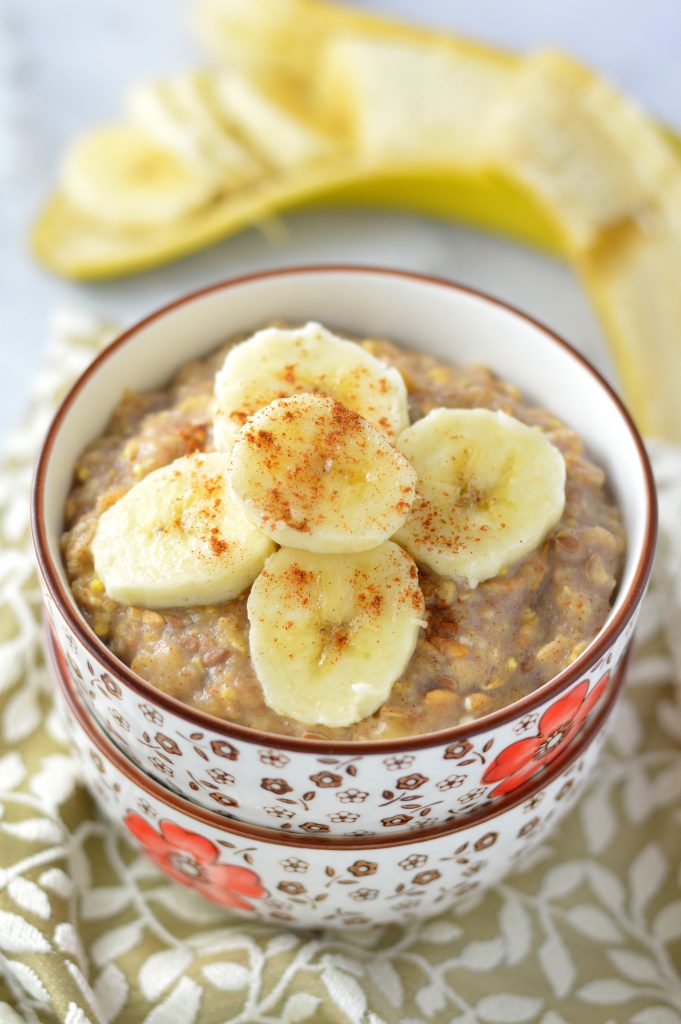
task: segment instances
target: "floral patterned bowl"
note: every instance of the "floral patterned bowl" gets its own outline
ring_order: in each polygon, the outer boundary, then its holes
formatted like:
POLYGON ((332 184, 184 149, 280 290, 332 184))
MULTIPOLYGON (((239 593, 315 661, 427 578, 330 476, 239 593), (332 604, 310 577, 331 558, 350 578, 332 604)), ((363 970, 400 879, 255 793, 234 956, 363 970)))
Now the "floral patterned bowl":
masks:
POLYGON ((194 888, 211 901, 245 915, 307 927, 361 926, 401 922, 436 914, 468 893, 483 889, 500 879, 552 830, 577 799, 596 760, 607 732, 605 727, 625 675, 626 659, 616 672, 608 695, 574 744, 564 748, 538 780, 521 782, 503 801, 461 821, 434 827, 422 818, 406 832, 360 838, 304 836, 246 825, 195 805, 153 781, 128 761, 86 712, 66 668, 65 660, 48 632, 48 648, 60 686, 63 716, 87 785, 101 809, 170 879, 194 888))
POLYGON ((650 569, 655 539, 655 497, 649 465, 640 438, 616 395, 586 361, 549 330, 497 301, 442 280, 371 268, 318 267, 274 272, 232 280, 191 295, 163 309, 123 334, 92 363, 67 395, 49 431, 36 469, 32 522, 47 614, 85 706, 105 731, 144 772, 199 805, 254 825, 311 835, 391 835, 426 820, 430 824, 466 817, 507 796, 580 741, 582 730, 607 700, 633 630, 650 569), (115 402, 126 387, 147 388, 160 384, 180 363, 207 351, 231 334, 276 318, 294 320, 316 319, 354 332, 388 336, 447 360, 485 362, 578 429, 595 458, 604 466, 625 520, 628 548, 620 586, 607 622, 594 641, 567 669, 525 698, 471 724, 403 739, 353 743, 284 737, 233 724, 202 713, 157 690, 120 662, 91 631, 71 597, 60 556, 62 511, 76 457, 88 440, 101 432, 115 402))

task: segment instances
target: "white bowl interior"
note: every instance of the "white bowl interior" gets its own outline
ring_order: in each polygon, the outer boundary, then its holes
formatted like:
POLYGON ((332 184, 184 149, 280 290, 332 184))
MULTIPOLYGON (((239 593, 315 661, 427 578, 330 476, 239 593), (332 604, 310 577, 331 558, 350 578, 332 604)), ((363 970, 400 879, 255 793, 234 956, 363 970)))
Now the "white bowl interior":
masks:
POLYGON ((408 346, 426 351, 447 362, 486 364, 540 404, 548 408, 581 435, 594 459, 604 467, 622 513, 629 541, 623 577, 610 617, 614 617, 633 579, 647 529, 645 471, 632 434, 614 401, 594 374, 542 330, 520 316, 492 302, 442 284, 383 272, 340 270, 311 270, 253 279, 203 294, 170 310, 141 328, 130 342, 118 348, 81 389, 62 422, 46 474, 43 511, 51 556, 69 593, 59 549, 64 503, 71 484, 73 465, 85 445, 103 431, 112 410, 125 388, 148 389, 163 384, 183 362, 208 352, 231 335, 279 319, 297 322, 312 319, 355 334, 384 336, 408 346))

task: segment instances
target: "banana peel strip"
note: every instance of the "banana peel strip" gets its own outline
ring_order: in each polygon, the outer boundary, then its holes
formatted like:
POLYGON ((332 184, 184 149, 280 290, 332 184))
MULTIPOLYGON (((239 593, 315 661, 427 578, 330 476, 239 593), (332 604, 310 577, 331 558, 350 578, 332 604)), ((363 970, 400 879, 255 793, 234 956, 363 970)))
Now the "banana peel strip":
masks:
POLYGON ((681 442, 681 211, 681 142, 652 123, 638 107, 594 74, 562 54, 546 52, 523 58, 318 0, 204 0, 198 11, 199 34, 212 52, 273 95, 283 96, 302 121, 319 124, 345 141, 337 150, 311 163, 267 173, 174 222, 153 228, 114 230, 83 213, 58 190, 47 203, 33 230, 33 247, 39 259, 59 274, 83 280, 129 274, 177 258, 288 210, 319 205, 362 204, 404 209, 458 220, 563 254, 579 274, 604 324, 625 397, 644 433, 681 442), (466 116, 466 105, 447 104, 446 89, 473 97, 474 117, 466 116))

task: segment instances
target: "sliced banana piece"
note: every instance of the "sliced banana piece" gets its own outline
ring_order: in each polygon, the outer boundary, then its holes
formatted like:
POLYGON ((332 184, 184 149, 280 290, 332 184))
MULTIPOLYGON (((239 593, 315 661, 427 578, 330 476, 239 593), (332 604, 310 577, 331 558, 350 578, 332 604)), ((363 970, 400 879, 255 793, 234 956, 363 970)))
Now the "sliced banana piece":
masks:
POLYGON ((531 427, 500 411, 481 409, 436 409, 407 429, 396 444, 416 470, 418 496, 404 525, 394 536, 415 558, 443 576, 463 581, 470 587, 499 574, 536 548, 561 518, 565 500, 565 463, 561 453, 538 428, 531 427))
POLYGON ((321 393, 333 398, 363 416, 392 440, 409 424, 406 387, 400 373, 369 354, 356 343, 336 336, 318 323, 311 322, 302 327, 291 329, 269 328, 260 331, 230 350, 215 380, 216 407, 214 422, 215 448, 229 450, 238 432, 249 416, 276 399, 303 393, 321 393))
POLYGON ((254 414, 240 431, 232 450, 230 474, 231 493, 249 520, 278 544, 323 553, 358 552, 379 546, 391 536, 405 520, 415 496, 416 474, 402 454, 368 421, 332 398, 314 394, 303 394, 275 401, 254 414))
POLYGON ((284 170, 307 164, 328 156, 340 148, 330 135, 320 132, 277 102, 245 77, 234 72, 221 72, 215 78, 215 95, 225 112, 226 117, 235 124, 249 143, 273 167, 284 170))
POLYGON ((193 165, 171 149, 154 140, 134 126, 121 123, 109 125, 91 132, 77 140, 67 151, 61 167, 61 186, 71 203, 98 221, 120 228, 145 228, 170 223, 209 203, 215 194, 215 185, 193 165))
POLYGON ((321 101, 329 116, 348 129, 361 155, 373 160, 396 159, 473 164, 480 160, 482 136, 480 128, 492 105, 502 98, 516 72, 512 66, 449 44, 437 45, 421 42, 342 35, 328 43, 320 84, 321 101))
POLYGON ((303 723, 337 727, 348 726, 375 712, 388 697, 395 681, 401 676, 415 648, 425 609, 416 567, 409 555, 393 542, 387 542, 370 551, 339 557, 283 548, 269 558, 251 590, 248 600, 251 658, 267 704, 277 713, 303 723))
POLYGON ((264 169, 260 161, 233 136, 212 103, 211 82, 206 73, 196 72, 184 74, 168 81, 145 83, 138 86, 128 95, 127 107, 130 117, 141 130, 201 169, 208 179, 213 180, 219 192, 244 186, 262 176, 264 169))
POLYGON ((101 515, 91 546, 96 572, 109 596, 120 603, 152 608, 220 603, 237 596, 251 584, 274 549, 272 542, 248 522, 231 498, 227 481, 228 457, 220 452, 185 456, 149 474, 101 515))

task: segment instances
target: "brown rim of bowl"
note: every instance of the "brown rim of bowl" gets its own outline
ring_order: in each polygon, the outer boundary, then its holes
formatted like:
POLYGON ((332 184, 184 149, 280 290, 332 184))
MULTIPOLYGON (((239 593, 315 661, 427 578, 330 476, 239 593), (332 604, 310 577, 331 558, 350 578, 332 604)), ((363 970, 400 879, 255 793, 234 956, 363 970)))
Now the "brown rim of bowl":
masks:
POLYGON ((568 343, 545 325, 509 304, 474 289, 439 277, 368 265, 321 264, 277 269, 239 276, 194 291, 162 307, 121 334, 102 351, 78 378, 61 403, 51 423, 39 454, 34 475, 31 505, 31 528, 39 568, 45 584, 66 623, 93 657, 111 673, 120 678, 139 696, 199 726, 229 738, 290 751, 329 754, 402 752, 446 744, 461 738, 469 738, 534 709, 550 696, 561 692, 574 682, 608 651, 623 629, 643 594, 651 571, 657 531, 657 511, 653 475, 642 440, 627 410, 613 389, 588 361, 568 343), (47 467, 61 424, 82 387, 106 362, 113 352, 129 342, 146 326, 177 308, 208 294, 254 281, 304 274, 323 274, 328 273, 366 274, 417 281, 469 295, 519 317, 544 334, 548 340, 564 350, 590 373, 617 408, 637 449, 646 482, 646 520, 644 540, 632 583, 617 613, 578 658, 560 673, 523 698, 474 722, 420 735, 387 740, 343 741, 298 738, 262 731, 223 720, 196 709, 157 689, 116 658, 80 617, 74 613, 50 556, 42 505, 47 467))
POLYGON ((567 746, 540 774, 497 802, 489 802, 476 813, 424 829, 398 832, 388 836, 379 833, 362 836, 321 837, 316 840, 307 835, 251 825, 212 811, 191 802, 149 777, 132 763, 99 726, 94 725, 75 690, 63 653, 55 641, 52 629, 46 624, 46 647, 62 694, 67 703, 70 715, 102 755, 136 785, 169 807, 203 823, 243 838, 300 848, 361 850, 394 847, 455 834, 471 826, 478 826, 517 806, 529 797, 543 790, 579 757, 583 754, 601 731, 616 703, 625 679, 632 648, 631 642, 615 671, 614 684, 605 704, 583 730, 579 741, 567 746))

